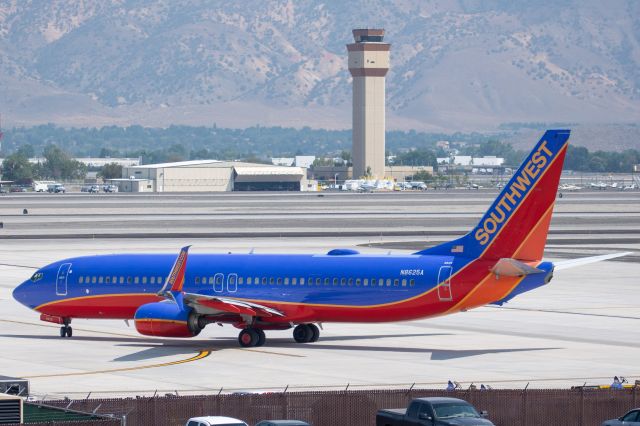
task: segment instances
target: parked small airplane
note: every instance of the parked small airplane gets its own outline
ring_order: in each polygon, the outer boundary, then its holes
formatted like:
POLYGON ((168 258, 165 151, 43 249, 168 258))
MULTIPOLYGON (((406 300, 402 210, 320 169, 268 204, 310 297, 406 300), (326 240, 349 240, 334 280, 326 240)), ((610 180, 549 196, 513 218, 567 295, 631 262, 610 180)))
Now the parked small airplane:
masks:
POLYGON ((408 255, 380 255, 362 254, 350 249, 334 249, 323 255, 269 254, 188 254, 189 246, 183 248, 177 257, 170 254, 121 254, 79 257, 57 261, 38 270, 12 293, 16 300, 41 314, 41 320, 61 324, 60 336, 72 337, 72 318, 133 319, 140 334, 167 337, 194 337, 210 323, 228 323, 240 329, 239 344, 245 348, 265 344, 265 330, 283 330, 292 328, 295 341, 301 343, 317 341, 321 332, 316 324, 330 322, 359 322, 363 323, 401 321, 451 314, 489 304, 501 305, 518 295, 548 283, 556 270, 622 256, 625 252, 555 263, 541 260, 545 244, 569 136, 569 130, 551 130, 546 132, 473 230, 460 238, 408 255))
POLYGON ((575 185, 567 184, 562 184, 559 189, 562 191, 574 192, 577 191, 581 190, 581 187, 575 185))

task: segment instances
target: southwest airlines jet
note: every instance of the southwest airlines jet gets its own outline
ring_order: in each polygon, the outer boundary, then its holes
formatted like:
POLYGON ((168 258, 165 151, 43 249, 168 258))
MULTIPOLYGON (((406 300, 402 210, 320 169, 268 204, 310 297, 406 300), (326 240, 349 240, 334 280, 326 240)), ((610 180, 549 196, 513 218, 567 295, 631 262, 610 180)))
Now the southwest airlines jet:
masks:
POLYGON ((145 335, 168 337, 194 337, 210 323, 228 323, 240 329, 239 344, 244 347, 262 346, 265 342, 265 330, 283 330, 292 328, 295 341, 300 343, 317 342, 320 332, 317 324, 332 322, 379 322, 404 321, 456 313, 489 304, 501 305, 518 295, 548 283, 556 270, 625 255, 620 253, 574 260, 554 264, 542 259, 570 131, 549 129, 543 136, 473 230, 458 239, 408 255, 370 255, 347 249, 335 249, 321 255, 289 254, 188 254, 189 247, 184 247, 177 256, 169 254, 120 254, 80 257, 62 260, 41 268, 12 292, 15 300, 40 313, 40 320, 61 324, 60 336, 72 337, 72 318, 133 319, 138 332, 145 335))

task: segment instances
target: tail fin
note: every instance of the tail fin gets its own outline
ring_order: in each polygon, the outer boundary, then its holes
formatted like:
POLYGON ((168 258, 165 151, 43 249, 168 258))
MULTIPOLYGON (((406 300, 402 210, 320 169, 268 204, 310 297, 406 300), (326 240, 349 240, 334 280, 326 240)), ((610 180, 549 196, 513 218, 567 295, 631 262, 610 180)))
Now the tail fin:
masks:
POLYGON ((547 130, 543 136, 502 191, 474 229, 463 237, 416 253, 423 255, 449 255, 476 258, 494 259, 509 258, 524 260, 541 260, 543 253, 566 151, 567 142, 570 134, 570 130, 547 130))

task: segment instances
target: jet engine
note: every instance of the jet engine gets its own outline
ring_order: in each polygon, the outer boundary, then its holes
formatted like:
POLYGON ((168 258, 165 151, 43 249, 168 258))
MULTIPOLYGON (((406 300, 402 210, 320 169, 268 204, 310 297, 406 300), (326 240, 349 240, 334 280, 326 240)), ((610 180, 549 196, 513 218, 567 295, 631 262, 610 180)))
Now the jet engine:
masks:
POLYGON ((167 300, 165 301, 146 304, 139 307, 134 315, 136 329, 141 334, 150 336, 165 337, 196 337, 205 326, 199 321, 199 317, 189 306, 182 309, 175 302, 167 300))

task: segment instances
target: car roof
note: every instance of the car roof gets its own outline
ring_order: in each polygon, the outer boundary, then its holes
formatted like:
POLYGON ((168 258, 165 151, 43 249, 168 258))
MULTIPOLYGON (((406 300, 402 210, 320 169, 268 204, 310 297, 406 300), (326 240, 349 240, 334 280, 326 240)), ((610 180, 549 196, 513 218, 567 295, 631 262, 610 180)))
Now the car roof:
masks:
POLYGON ((194 417, 189 419, 189 421, 197 421, 218 422, 233 422, 240 423, 238 422, 244 423, 243 421, 238 419, 222 416, 202 416, 200 417, 194 417))
POLYGON ((285 426, 288 425, 292 426, 309 425, 306 422, 298 420, 264 420, 257 424, 268 423, 275 425, 281 425, 285 426))

